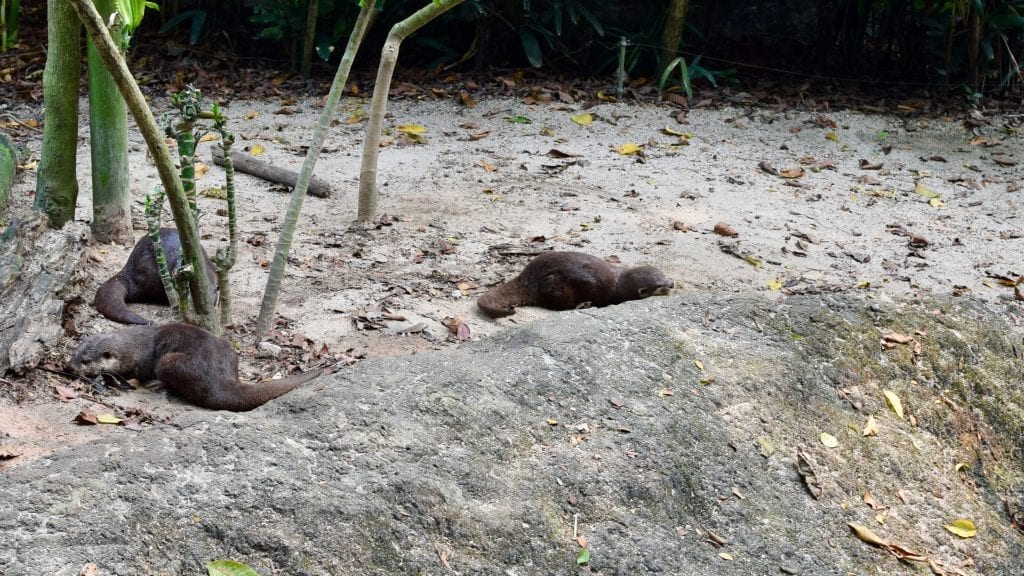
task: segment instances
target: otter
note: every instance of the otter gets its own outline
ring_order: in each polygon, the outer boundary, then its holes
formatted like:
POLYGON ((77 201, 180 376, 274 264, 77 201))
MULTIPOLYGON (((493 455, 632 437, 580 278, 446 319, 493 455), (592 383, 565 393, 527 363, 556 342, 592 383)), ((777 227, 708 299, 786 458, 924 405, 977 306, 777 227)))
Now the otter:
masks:
MULTIPOLYGON (((151 324, 152 322, 132 312, 127 306, 128 302, 150 303, 167 305, 168 302, 156 263, 153 242, 149 236, 145 235, 135 244, 124 267, 114 276, 101 285, 97 291, 94 300, 94 307, 104 316, 113 321, 126 324, 151 324)), ((172 272, 179 266, 181 258, 181 248, 179 234, 175 228, 160 228, 159 235, 169 268, 172 272)), ((211 301, 216 301, 216 271, 206 252, 202 249, 202 257, 211 281, 211 301)))
POLYGON ((576 252, 546 252, 532 259, 519 275, 487 292, 478 299, 477 304, 488 316, 495 318, 513 314, 517 306, 537 306, 557 310, 573 309, 591 306, 600 307, 669 293, 674 283, 657 268, 646 266, 617 270, 601 259, 588 254, 576 252))
POLYGON ((182 323, 136 326, 87 337, 75 351, 71 363, 71 369, 84 376, 94 376, 102 372, 109 372, 144 382, 157 380, 190 403, 205 408, 219 410, 248 411, 286 393, 321 374, 323 369, 314 370, 286 378, 257 385, 247 385, 239 382, 237 355, 230 342, 198 327, 182 323))

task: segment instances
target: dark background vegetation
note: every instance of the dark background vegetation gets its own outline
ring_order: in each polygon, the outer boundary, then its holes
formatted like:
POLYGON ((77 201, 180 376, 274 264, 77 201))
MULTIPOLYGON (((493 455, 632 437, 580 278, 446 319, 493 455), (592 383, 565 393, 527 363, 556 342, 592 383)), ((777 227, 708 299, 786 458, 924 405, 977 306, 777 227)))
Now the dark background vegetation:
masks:
MULTIPOLYGON (((618 67, 620 39, 626 39, 625 68, 632 85, 658 85, 662 68, 676 57, 684 58, 695 89, 730 87, 749 89, 753 81, 768 80, 783 88, 825 85, 871 91, 900 91, 976 104, 984 97, 1021 101, 1024 90, 1021 61, 1024 56, 1024 0, 689 0, 681 44, 663 53, 659 51, 671 0, 468 0, 413 36, 402 49, 402 74, 441 79, 449 73, 489 75, 520 69, 543 78, 610 80, 618 67)), ((160 0, 160 12, 148 12, 133 42, 137 76, 166 80, 168 67, 189 83, 215 79, 243 86, 247 76, 224 77, 223 70, 299 70, 303 50, 308 0, 160 0)), ((318 0, 313 77, 330 79, 358 9, 357 0, 318 0)), ((20 62, 36 54, 35 64, 22 66, 0 51, 0 63, 13 70, 41 67, 45 34, 45 1, 22 4, 20 62)), ((386 0, 356 65, 357 79, 360 70, 371 76, 383 39, 391 25, 424 5, 427 0, 386 0)), ((681 87, 681 76, 674 69, 665 87, 681 87)), ((27 83, 16 90, 20 95, 32 88, 27 83)))
MULTIPOLYGON (((965 95, 1020 95, 1021 84, 1020 58, 1024 49, 1024 0, 691 0, 679 53, 689 62, 695 82, 731 83, 753 76, 802 76, 834 80, 852 80, 917 88, 967 89, 965 95)), ((612 74, 617 66, 619 38, 627 38, 626 65, 631 78, 655 77, 660 67, 658 47, 669 1, 628 2, 605 0, 469 0, 418 34, 403 51, 403 65, 432 69, 445 68, 462 72, 538 66, 551 73, 582 77, 612 74)), ((226 50, 236 56, 269 58, 287 66, 298 58, 305 27, 307 0, 178 0, 162 3, 160 16, 147 16, 144 32, 173 32, 196 48, 226 50)), ((321 58, 338 58, 357 10, 356 0, 320 0, 316 47, 321 58)), ((424 0, 387 0, 368 44, 377 46, 391 24, 423 5, 424 0)))

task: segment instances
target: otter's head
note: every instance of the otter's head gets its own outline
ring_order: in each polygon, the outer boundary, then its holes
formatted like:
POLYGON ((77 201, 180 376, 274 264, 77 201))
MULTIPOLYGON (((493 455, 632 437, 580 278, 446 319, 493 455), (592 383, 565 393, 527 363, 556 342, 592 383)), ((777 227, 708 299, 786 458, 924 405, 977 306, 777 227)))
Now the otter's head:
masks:
POLYGON ((76 372, 84 376, 93 376, 105 372, 121 374, 132 371, 133 365, 125 366, 124 362, 132 363, 131 357, 121 358, 115 345, 117 337, 115 334, 100 334, 87 337, 74 352, 71 363, 71 368, 76 372))
POLYGON ((621 273, 617 282, 617 291, 624 300, 633 300, 646 298, 650 296, 669 294, 674 286, 674 282, 658 269, 651 266, 641 266, 626 270, 621 273))

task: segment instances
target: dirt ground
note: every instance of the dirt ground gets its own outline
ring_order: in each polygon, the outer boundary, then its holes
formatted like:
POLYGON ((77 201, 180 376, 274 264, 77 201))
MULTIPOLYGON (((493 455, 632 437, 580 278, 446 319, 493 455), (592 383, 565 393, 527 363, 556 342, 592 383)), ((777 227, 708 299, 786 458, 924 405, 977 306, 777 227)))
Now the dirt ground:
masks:
MULTIPOLYGON (((278 308, 289 330, 335 353, 358 358, 413 353, 459 344, 445 323, 460 317, 475 339, 547 315, 547 311, 524 308, 508 319, 490 320, 475 308, 475 298, 491 286, 515 275, 534 253, 550 249, 584 251, 625 265, 654 264, 669 274, 683 291, 756 292, 776 300, 798 292, 860 290, 882 300, 942 292, 1001 303, 1014 300, 1014 289, 999 281, 1024 275, 1022 263, 1021 114, 937 119, 916 113, 917 102, 907 101, 893 114, 745 106, 741 96, 732 105, 682 110, 669 104, 571 103, 558 101, 530 104, 516 98, 486 98, 470 109, 458 101, 408 98, 391 103, 378 177, 381 215, 376 228, 355 227, 359 168, 368 99, 346 98, 315 173, 334 187, 331 199, 306 198, 278 308), (425 143, 413 143, 395 129, 403 125, 423 126, 425 143), (641 147, 637 154, 621 154, 630 143, 641 147), (720 222, 737 235, 715 233, 720 222)), ((238 179, 241 243, 233 280, 237 322, 244 326, 255 319, 288 197, 285 190, 242 173, 238 179)), ((223 102, 241 148, 262 147, 261 158, 298 171, 323 99, 223 102)), ((90 399, 57 402, 45 395, 27 403, 0 398, 0 421, 9 441, 29 456, 44 435, 56 445, 92 437, 69 421, 90 399)), ((159 182, 134 125, 131 136, 135 223, 140 237, 142 200, 159 182)), ((147 390, 106 398, 110 404, 137 406, 167 420, 189 407, 147 390)), ((98 258, 86 296, 123 265, 131 246, 95 245, 98 258)), ((201 199, 203 242, 210 253, 226 241, 226 219, 215 214, 224 201, 201 199)), ((87 123, 79 159, 80 200, 76 220, 90 220, 87 123)), ((32 173, 20 175, 14 191, 16 211, 29 206, 36 179, 32 173)), ((117 328, 90 309, 80 331, 88 335, 117 328)), ((243 352, 243 374, 250 378, 267 374, 266 362, 243 352)), ((223 185, 223 172, 212 165, 198 184, 201 190, 223 185)), ((166 308, 133 304, 138 313, 162 322, 171 319, 166 308)), ((24 142, 38 155, 39 134, 24 142)), ((159 113, 167 109, 167 101, 153 101, 159 113)), ((199 154, 210 165, 208 143, 199 154)))

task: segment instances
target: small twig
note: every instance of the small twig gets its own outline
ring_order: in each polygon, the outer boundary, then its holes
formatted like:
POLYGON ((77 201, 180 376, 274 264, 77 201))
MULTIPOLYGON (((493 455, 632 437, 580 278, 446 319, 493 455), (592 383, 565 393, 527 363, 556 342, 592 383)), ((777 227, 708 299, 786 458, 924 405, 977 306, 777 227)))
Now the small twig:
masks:
POLYGON ((578 513, 574 513, 574 519, 573 538, 576 539, 578 538, 578 513))

